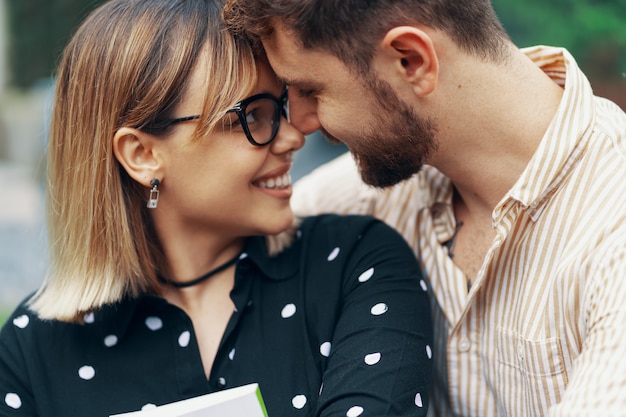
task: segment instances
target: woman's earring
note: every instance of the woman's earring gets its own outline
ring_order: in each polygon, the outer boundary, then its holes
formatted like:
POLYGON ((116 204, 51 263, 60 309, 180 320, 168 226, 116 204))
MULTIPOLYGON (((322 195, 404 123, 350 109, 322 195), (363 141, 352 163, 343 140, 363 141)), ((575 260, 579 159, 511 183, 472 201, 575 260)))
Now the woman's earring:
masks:
POLYGON ((147 205, 147 207, 152 209, 157 208, 159 193, 158 187, 160 183, 159 179, 154 178, 149 184, 153 187, 150 191, 149 198, 147 205))

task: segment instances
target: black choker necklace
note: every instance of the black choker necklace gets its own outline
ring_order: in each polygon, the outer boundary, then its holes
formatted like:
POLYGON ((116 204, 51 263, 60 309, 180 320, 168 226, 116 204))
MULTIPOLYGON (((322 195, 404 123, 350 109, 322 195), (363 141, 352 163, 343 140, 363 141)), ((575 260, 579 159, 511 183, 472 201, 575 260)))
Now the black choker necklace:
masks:
POLYGON ((165 284, 170 285, 177 288, 184 288, 193 286, 206 280, 218 273, 226 269, 236 263, 239 258, 242 254, 237 254, 237 255, 223 264, 201 276, 193 280, 186 282, 181 282, 173 281, 163 277, 158 276, 159 281, 165 284))

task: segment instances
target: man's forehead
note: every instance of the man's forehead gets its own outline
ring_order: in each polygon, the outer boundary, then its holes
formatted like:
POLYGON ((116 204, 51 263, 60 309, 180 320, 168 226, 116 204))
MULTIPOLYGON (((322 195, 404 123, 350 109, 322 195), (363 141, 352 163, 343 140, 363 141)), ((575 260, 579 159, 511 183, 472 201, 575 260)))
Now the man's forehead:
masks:
POLYGON ((298 65, 284 67, 279 64, 274 65, 270 59, 270 65, 272 65, 274 72, 281 83, 288 86, 294 86, 303 89, 320 89, 322 86, 322 82, 323 78, 316 76, 316 72, 312 71, 310 66, 308 66, 303 62, 298 65))
POLYGON ((325 78, 324 73, 328 60, 337 59, 327 52, 305 48, 296 39, 297 36, 283 26, 279 28, 277 26, 274 31, 262 40, 263 45, 269 62, 277 76, 284 84, 311 88, 320 87, 321 81, 325 78))
POLYGON ((262 40, 263 44, 269 62, 277 76, 284 84, 293 85, 305 81, 310 77, 305 76, 306 72, 303 67, 306 67, 305 63, 308 61, 305 57, 307 53, 304 49, 299 49, 279 33, 272 32, 272 34, 262 40))
POLYGON ((296 34, 288 30, 283 24, 274 25, 273 30, 261 38, 263 46, 268 56, 281 57, 283 58, 291 55, 305 52, 303 48, 295 40, 296 34))

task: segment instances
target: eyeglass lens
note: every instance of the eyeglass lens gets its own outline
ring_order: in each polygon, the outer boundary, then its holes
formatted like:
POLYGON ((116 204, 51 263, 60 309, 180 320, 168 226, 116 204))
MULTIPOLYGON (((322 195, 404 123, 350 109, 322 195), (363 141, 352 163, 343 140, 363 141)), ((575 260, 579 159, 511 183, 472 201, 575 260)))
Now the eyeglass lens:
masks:
POLYGON ((269 95, 263 95, 242 101, 240 107, 229 111, 225 117, 224 128, 236 133, 245 133, 250 142, 255 145, 260 146, 270 143, 274 138, 277 132, 279 125, 281 106, 277 99, 269 95))
POLYGON ((249 103, 242 109, 246 122, 248 130, 254 141, 260 144, 265 144, 272 140, 276 132, 277 127, 277 122, 280 116, 278 103, 274 100, 269 98, 261 98, 249 103))

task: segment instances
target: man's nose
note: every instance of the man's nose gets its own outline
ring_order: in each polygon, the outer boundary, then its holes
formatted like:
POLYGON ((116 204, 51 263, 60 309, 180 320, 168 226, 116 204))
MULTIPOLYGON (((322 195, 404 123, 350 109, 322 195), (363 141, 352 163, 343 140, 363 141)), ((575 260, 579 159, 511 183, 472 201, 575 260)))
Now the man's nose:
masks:
POLYGON ((288 94, 289 104, 289 118, 292 125, 305 135, 310 134, 320 129, 321 125, 317 113, 317 99, 310 97, 303 97, 295 91, 289 90, 288 94))

